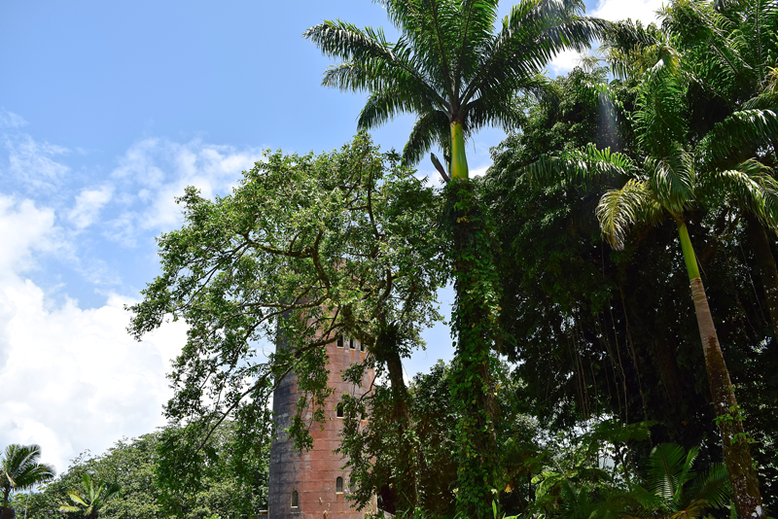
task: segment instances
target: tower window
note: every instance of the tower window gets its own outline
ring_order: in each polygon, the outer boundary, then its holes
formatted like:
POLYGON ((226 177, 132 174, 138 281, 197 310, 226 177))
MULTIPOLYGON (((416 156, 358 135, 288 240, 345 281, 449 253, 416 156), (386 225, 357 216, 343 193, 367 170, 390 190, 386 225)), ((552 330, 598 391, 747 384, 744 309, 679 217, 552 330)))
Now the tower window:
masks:
POLYGON ((336 482, 336 493, 343 493, 343 489, 344 487, 343 482, 343 478, 341 477, 337 477, 336 482))
POLYGON ((343 403, 338 403, 336 409, 336 416, 339 418, 343 418, 344 416, 344 410, 343 403))
POLYGON ((356 348, 355 342, 354 338, 350 338, 349 341, 349 345, 352 350, 356 348))
POLYGON ((365 347, 363 343, 360 343, 360 351, 364 352, 365 351, 365 347))
POLYGON ((296 490, 292 492, 291 501, 291 507, 296 509, 299 505, 299 496, 297 491, 296 490))
POLYGON ((344 340, 343 336, 339 336, 337 339, 337 347, 339 348, 343 348, 344 346, 344 340))

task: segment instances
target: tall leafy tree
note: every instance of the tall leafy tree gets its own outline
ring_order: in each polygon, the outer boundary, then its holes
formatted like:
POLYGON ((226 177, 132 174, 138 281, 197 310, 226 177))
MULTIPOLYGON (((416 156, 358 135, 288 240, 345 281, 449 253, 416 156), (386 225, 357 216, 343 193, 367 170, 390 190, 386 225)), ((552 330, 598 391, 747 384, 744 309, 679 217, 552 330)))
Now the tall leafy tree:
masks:
POLYGON ((342 21, 326 21, 307 30, 305 35, 327 55, 344 60, 324 73, 323 85, 348 90, 369 92, 368 101, 359 116, 359 128, 375 128, 400 113, 413 113, 418 117, 403 152, 404 161, 415 164, 435 143, 442 147, 448 163, 447 173, 433 154, 433 164, 448 182, 448 208, 444 216, 452 251, 450 255, 457 297, 453 320, 456 335, 453 395, 461 417, 459 428, 459 473, 458 510, 472 517, 488 513, 494 487, 495 447, 493 386, 490 376, 490 351, 498 337, 499 291, 492 258, 494 245, 489 236, 489 223, 470 185, 464 141, 483 126, 494 125, 512 129, 522 122, 522 112, 514 101, 518 90, 536 88, 543 82, 539 75, 547 62, 562 49, 584 50, 605 24, 581 16, 585 4, 577 0, 528 0, 515 5, 497 29, 498 7, 497 0, 391 0, 384 3, 389 19, 402 34, 397 42, 388 42, 382 29, 361 29, 342 21))
POLYGON ((729 197, 740 202, 774 229, 778 220, 778 185, 765 166, 754 160, 746 160, 730 168, 719 168, 727 156, 744 147, 754 147, 778 134, 778 116, 770 110, 750 110, 735 112, 717 125, 694 145, 689 142, 688 108, 686 94, 688 85, 682 73, 678 54, 669 45, 655 46, 658 54, 656 64, 643 76, 635 119, 642 164, 639 166, 625 155, 597 150, 593 145, 555 159, 542 159, 531 169, 541 175, 553 170, 584 177, 605 173, 616 173, 629 178, 623 188, 605 192, 596 210, 602 231, 614 247, 622 248, 628 228, 637 222, 656 223, 669 216, 675 221, 690 282, 714 409, 722 435, 724 455, 734 491, 739 518, 763 515, 761 496, 733 388, 717 336, 687 225, 686 212, 708 196, 729 197))
MULTIPOLYGON (((144 291, 145 301, 135 306, 131 331, 138 336, 158 326, 169 315, 186 320, 190 327, 188 341, 171 374, 177 392, 167 408, 169 418, 189 422, 180 445, 205 445, 216 424, 233 417, 246 443, 270 420, 264 415, 273 384, 294 371, 303 401, 291 426, 299 447, 310 446, 309 419, 323 420, 324 400, 329 394, 325 345, 344 335, 358 338, 366 347, 368 361, 389 375, 393 390, 402 395, 405 391, 400 360, 421 344, 420 330, 438 318, 436 292, 444 279, 438 235, 425 231, 434 224, 439 204, 434 192, 408 168, 401 166, 397 153, 382 154, 363 132, 341 150, 317 155, 269 153, 248 172, 233 193, 211 202, 190 188, 183 199, 185 226, 160 238, 163 274, 144 291), (284 336, 284 346, 268 357, 259 353, 258 341, 273 341, 284 336)), ((361 384, 364 365, 348 375, 361 384)), ((399 405, 399 416, 408 416, 399 405)))
POLYGON ((12 492, 26 490, 50 480, 54 477, 54 469, 49 465, 39 463, 41 448, 37 445, 26 446, 15 444, 7 446, 0 461, 0 487, 3 491, 2 512, 2 519, 9 519, 14 516, 14 512, 9 506, 9 497, 12 492))

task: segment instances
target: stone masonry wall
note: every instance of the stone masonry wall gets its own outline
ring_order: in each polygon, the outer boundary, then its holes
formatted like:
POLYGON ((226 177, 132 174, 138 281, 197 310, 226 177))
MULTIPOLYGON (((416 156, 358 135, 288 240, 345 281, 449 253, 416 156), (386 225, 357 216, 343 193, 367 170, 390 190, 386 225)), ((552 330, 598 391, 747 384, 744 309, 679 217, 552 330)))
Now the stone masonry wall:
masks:
POLYGON ((337 405, 343 394, 358 396, 363 394, 370 388, 375 373, 370 372, 361 387, 344 382, 341 373, 351 365, 363 361, 365 353, 357 341, 347 339, 327 345, 329 376, 329 386, 335 390, 326 401, 325 422, 322 429, 318 423, 313 424, 310 431, 313 438, 313 449, 302 453, 294 449, 293 443, 282 431, 289 426, 298 398, 294 374, 289 374, 280 384, 274 393, 273 404, 276 437, 271 446, 268 514, 270 519, 362 519, 366 513, 376 513, 375 501, 361 512, 353 511, 347 496, 349 489, 349 474, 341 468, 347 463, 340 455, 333 452, 339 446, 342 421, 337 415, 337 405), (336 492, 336 482, 339 476, 343 481, 343 492, 336 492), (297 507, 292 507, 292 495, 296 490, 298 498, 297 507))

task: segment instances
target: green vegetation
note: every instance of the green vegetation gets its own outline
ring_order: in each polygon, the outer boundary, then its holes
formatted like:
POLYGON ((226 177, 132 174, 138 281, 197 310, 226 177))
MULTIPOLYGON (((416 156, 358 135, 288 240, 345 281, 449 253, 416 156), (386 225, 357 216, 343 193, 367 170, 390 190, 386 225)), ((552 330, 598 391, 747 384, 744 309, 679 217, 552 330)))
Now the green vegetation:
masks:
POLYGON ((35 486, 48 481, 54 477, 54 469, 48 465, 39 463, 40 455, 40 447, 36 445, 25 446, 12 444, 6 447, 0 459, 0 484, 3 494, 2 508, 0 508, 0 514, 3 518, 12 517, 14 512, 10 504, 11 493, 30 489, 35 486))
POLYGON ((491 226, 487 211, 470 183, 465 147, 466 138, 486 125, 497 125, 509 130, 521 125, 523 114, 513 100, 518 93, 542 85, 542 67, 561 50, 588 48, 590 39, 600 35, 605 23, 583 17, 584 4, 580 1, 566 2, 527 0, 515 6, 497 29, 498 0, 390 0, 384 3, 389 19, 401 33, 397 43, 388 43, 382 30, 360 29, 343 21, 327 21, 310 29, 304 34, 327 55, 345 60, 324 73, 323 85, 343 89, 371 93, 359 117, 358 127, 368 129, 382 124, 400 113, 413 113, 418 117, 402 155, 405 162, 414 165, 435 143, 443 149, 447 172, 433 154, 433 162, 447 183, 441 233, 449 245, 446 254, 456 295, 452 319, 455 341, 452 387, 453 404, 458 408, 458 489, 456 496, 458 512, 469 517, 488 517, 483 505, 489 501, 500 477, 496 474, 497 452, 492 351, 499 340, 500 291, 492 254, 500 247, 491 239, 491 226))
POLYGON ((73 461, 68 470, 38 492, 30 494, 18 510, 26 509, 27 518, 87 519, 92 518, 150 519, 168 517, 195 519, 216 515, 223 518, 248 517, 267 506, 267 493, 269 437, 260 438, 250 451, 242 450, 239 430, 233 423, 224 423, 216 429, 200 451, 186 460, 188 468, 183 470, 174 454, 193 453, 190 445, 176 450, 172 447, 194 439, 191 431, 171 427, 130 440, 119 441, 105 453, 95 457, 85 453, 73 461))
POLYGON ((82 482, 80 488, 68 492, 68 498, 72 504, 64 504, 60 506, 59 511, 63 512, 87 519, 96 519, 108 506, 108 501, 119 491, 120 487, 115 484, 107 484, 103 482, 95 483, 91 475, 87 473, 82 476, 82 482))
POLYGON ((406 517, 624 518, 761 517, 778 510, 778 181, 778 4, 763 0, 721 1, 675 0, 663 10, 661 26, 585 19, 578 1, 527 0, 516 5, 497 30, 496 2, 481 0, 390 0, 385 8, 401 36, 391 44, 380 29, 360 29, 341 21, 324 22, 305 33, 325 54, 343 60, 324 73, 324 85, 370 93, 354 139, 337 151, 304 155, 268 152, 228 195, 208 201, 190 187, 181 199, 183 227, 159 238, 162 273, 143 291, 144 300, 132 307, 131 333, 138 338, 172 318, 188 323, 188 342, 169 374, 176 394, 164 410, 172 425, 163 431, 119 443, 103 456, 78 458, 64 475, 30 497, 13 496, 34 517, 63 513, 116 517, 250 517, 266 502, 270 418, 267 403, 276 381, 294 371, 302 397, 290 430, 300 448, 311 447, 304 408, 323 421, 327 374, 323 346, 346 334, 365 344, 367 362, 342 374, 355 382, 373 367, 380 383, 362 399, 343 397, 344 435, 339 451, 347 456, 356 507, 379 495, 382 509, 406 517), (406 383, 401 362, 422 345, 420 331, 439 319, 436 291, 452 282, 457 294, 451 321, 456 356, 406 383), (505 127, 509 135, 492 153, 494 162, 484 178, 469 178, 464 142, 487 124, 505 127), (418 116, 403 154, 381 152, 365 132, 404 112, 418 116), (603 41, 602 51, 565 76, 550 80, 540 75, 548 60, 563 49, 585 49, 594 35, 603 41), (431 159, 447 186, 435 190, 411 168, 436 144, 445 160, 431 159), (266 356, 261 347, 283 336, 284 347, 266 356))

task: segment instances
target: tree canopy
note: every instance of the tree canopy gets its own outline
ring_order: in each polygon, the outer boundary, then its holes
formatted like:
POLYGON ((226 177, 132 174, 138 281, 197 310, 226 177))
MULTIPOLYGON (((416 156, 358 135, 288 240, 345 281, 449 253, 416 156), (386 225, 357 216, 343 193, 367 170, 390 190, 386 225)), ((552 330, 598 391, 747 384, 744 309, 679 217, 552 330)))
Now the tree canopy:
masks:
MULTIPOLYGON (((740 519, 778 506, 776 448, 778 377, 778 271, 775 266, 778 124, 776 41, 778 12, 774 2, 676 0, 663 10, 661 26, 626 22, 611 24, 583 17, 580 2, 532 1, 520 2, 497 29, 496 2, 445 0, 388 1, 387 15, 400 31, 400 40, 390 43, 380 29, 360 29, 343 21, 324 22, 305 33, 326 54, 344 60, 324 73, 325 85, 371 93, 358 121, 361 128, 375 127, 402 112, 416 113, 417 121, 403 154, 380 153, 364 132, 337 152, 303 155, 268 152, 229 195, 208 200, 190 188, 181 199, 184 226, 159 238, 162 272, 133 307, 132 333, 138 337, 171 318, 189 324, 188 341, 170 376, 176 392, 165 412, 180 427, 164 434, 160 481, 184 467, 197 485, 220 423, 232 424, 239 453, 267 434, 267 401, 276 380, 293 371, 303 392, 300 408, 319 409, 328 393, 325 345, 346 334, 366 344, 368 363, 380 372, 376 389, 362 399, 344 399, 345 429, 342 446, 357 485, 352 497, 358 505, 380 494, 385 509, 402 514, 489 516, 504 513, 546 518, 703 513, 702 501, 690 497, 692 461, 711 473, 698 482, 721 487, 721 459, 731 461, 733 446, 750 448, 760 489, 737 479, 739 469, 752 464, 743 457, 729 467, 740 519), (422 344, 419 332, 437 319, 436 290, 453 281, 457 295, 452 317, 455 359, 407 382, 401 361, 422 344), (502 124, 510 134, 493 152, 494 164, 483 179, 469 179, 463 141, 479 127, 502 124), (548 58, 563 48, 583 48, 592 34, 603 37, 602 63, 593 57, 566 76, 547 81, 537 75, 548 58), (438 144, 449 167, 432 158, 448 185, 435 190, 408 167, 438 144), (657 455, 679 483, 670 495, 661 488, 657 455), (702 369, 713 357, 722 369, 702 369), (264 349, 280 337, 280 349, 264 349)), ((290 428, 301 448, 311 444, 299 413, 290 428)), ((707 503, 724 504, 725 493, 713 493, 707 503)), ((364 365, 343 374, 359 378, 364 365)))

